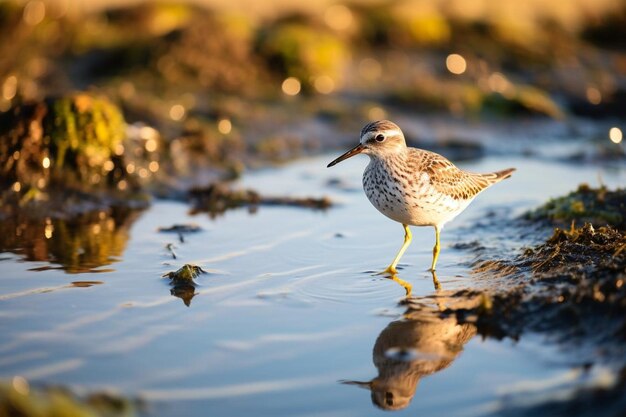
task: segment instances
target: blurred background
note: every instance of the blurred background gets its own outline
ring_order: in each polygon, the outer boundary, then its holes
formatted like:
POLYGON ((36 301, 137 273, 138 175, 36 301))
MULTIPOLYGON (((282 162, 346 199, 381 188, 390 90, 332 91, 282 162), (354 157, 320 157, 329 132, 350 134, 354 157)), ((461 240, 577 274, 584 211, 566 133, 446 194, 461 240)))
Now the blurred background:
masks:
MULTIPOLYGON (((298 2, 212 1, 166 2, 136 1, 4 0, 0 5, 0 134, 16 143, 0 147, 4 183, 20 192, 43 192, 56 184, 117 186, 121 190, 149 185, 165 194, 185 186, 180 181, 235 176, 250 167, 347 146, 355 141, 359 129, 366 121, 384 118, 428 120, 439 118, 445 126, 461 119, 465 124, 502 124, 521 118, 537 117, 564 122, 575 119, 621 120, 626 112, 626 5, 620 0, 516 1, 409 0, 405 1, 298 2), (18 137, 39 135, 47 145, 23 148, 18 137), (60 137, 78 131, 71 144, 60 137), (93 132, 83 135, 85 125, 93 126, 93 132), (77 119, 76 129, 67 119, 77 119)), ((408 126, 408 140, 452 141, 457 133, 431 134, 408 126)), ((623 126, 606 122, 596 134, 615 144, 621 141, 623 126)), ((623 147, 606 144, 601 154, 624 155, 623 147)))

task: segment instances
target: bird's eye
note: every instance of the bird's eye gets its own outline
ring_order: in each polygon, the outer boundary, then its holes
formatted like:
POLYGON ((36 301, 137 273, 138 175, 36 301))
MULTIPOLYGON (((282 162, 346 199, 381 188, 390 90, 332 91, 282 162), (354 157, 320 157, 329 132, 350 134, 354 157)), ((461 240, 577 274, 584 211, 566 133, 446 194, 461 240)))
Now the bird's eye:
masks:
POLYGON ((383 142, 385 140, 385 136, 382 134, 378 134, 377 136, 376 134, 375 140, 379 142, 383 142))

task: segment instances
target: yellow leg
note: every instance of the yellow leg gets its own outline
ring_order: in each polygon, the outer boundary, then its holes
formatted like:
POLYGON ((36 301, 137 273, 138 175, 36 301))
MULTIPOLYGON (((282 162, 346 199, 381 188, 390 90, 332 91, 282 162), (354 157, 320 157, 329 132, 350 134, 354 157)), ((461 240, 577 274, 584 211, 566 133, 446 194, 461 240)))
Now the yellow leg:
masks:
POLYGON ((405 232, 404 242, 392 263, 383 271, 383 274, 387 273, 393 275, 397 273, 396 267, 400 259, 410 244, 412 239, 412 235, 408 225, 404 224, 403 225, 405 232))
POLYGON ((435 270, 431 270, 432 277, 435 290, 439 290, 441 289, 441 285, 436 274, 435 270))
POLYGON ((437 226, 435 226, 436 240, 435 247, 434 245, 433 252, 433 258, 431 267, 430 271, 435 271, 436 269, 436 264, 439 256, 440 250, 440 228, 437 226))
POLYGON ((396 274, 392 274, 389 278, 390 279, 402 286, 405 290, 405 294, 408 298, 411 294, 412 290, 412 285, 409 283, 399 278, 396 274))

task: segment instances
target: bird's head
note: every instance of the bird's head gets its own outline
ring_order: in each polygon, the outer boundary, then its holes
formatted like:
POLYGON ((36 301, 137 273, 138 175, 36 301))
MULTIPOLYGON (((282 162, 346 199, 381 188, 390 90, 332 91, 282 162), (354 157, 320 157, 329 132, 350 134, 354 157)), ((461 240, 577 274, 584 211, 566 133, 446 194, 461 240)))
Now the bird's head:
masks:
POLYGON ((338 163, 355 155, 361 153, 367 154, 371 157, 382 157, 404 151, 406 148, 406 142, 403 134, 400 128, 393 122, 386 120, 381 120, 367 124, 361 131, 359 144, 331 162, 327 167, 332 167, 338 163))

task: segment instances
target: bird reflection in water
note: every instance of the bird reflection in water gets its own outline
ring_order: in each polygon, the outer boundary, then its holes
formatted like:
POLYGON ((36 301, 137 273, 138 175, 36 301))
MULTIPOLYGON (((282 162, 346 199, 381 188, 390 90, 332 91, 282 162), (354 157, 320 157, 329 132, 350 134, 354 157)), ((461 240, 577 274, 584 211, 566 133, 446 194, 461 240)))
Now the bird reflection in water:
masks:
POLYGON ((473 324, 458 324, 456 317, 442 317, 441 312, 444 308, 444 300, 439 297, 427 299, 408 299, 410 306, 401 320, 391 322, 380 334, 375 343, 373 350, 373 361, 378 371, 378 376, 367 382, 351 381, 342 381, 346 384, 355 385, 370 390, 373 404, 384 410, 398 410, 407 407, 413 399, 418 384, 421 378, 441 371, 451 365, 462 351, 464 346, 477 332, 473 324))
MULTIPOLYGON (((387 276, 387 278, 397 283, 404 288, 406 297, 410 297, 412 292, 412 285, 408 282, 402 279, 395 273, 387 276)), ((441 290, 441 285, 439 281, 435 271, 431 270, 430 273, 431 273, 435 290, 441 290)))

